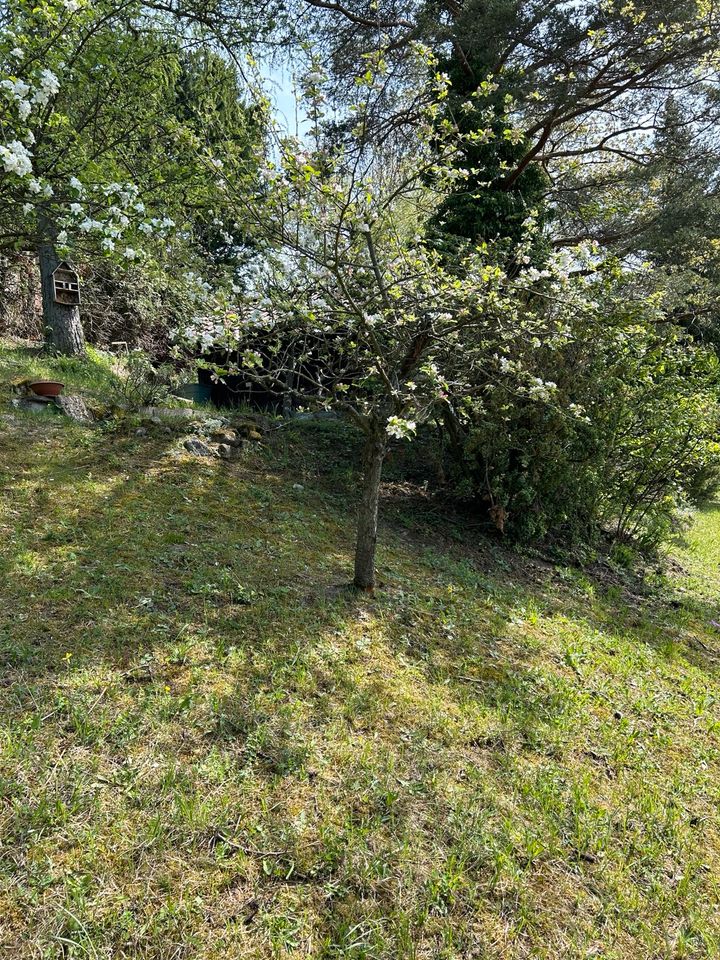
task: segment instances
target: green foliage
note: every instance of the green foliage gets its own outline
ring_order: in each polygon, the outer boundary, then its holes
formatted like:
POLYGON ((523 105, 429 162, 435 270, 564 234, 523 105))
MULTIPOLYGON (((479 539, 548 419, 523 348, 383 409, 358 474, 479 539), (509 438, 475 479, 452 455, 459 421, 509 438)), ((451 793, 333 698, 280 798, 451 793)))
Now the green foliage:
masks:
POLYGON ((482 400, 466 406, 470 425, 454 464, 456 491, 463 495, 483 498, 508 532, 524 540, 548 538, 557 542, 593 542, 603 529, 619 539, 630 538, 649 549, 668 537, 676 509, 685 502, 700 502, 714 491, 720 477, 720 407, 718 403, 719 369, 715 353, 694 343, 682 329, 668 322, 645 301, 622 298, 623 284, 598 303, 596 310, 573 317, 570 337, 555 349, 516 345, 514 357, 524 357, 537 378, 557 385, 548 398, 516 394, 501 372, 483 387, 482 400))
POLYGON ((483 79, 491 70, 492 51, 479 49, 459 63, 457 53, 446 64, 451 83, 444 118, 451 118, 458 133, 458 153, 454 162, 457 168, 468 171, 468 175, 445 197, 433 218, 431 227, 437 234, 437 242, 450 252, 464 240, 474 242, 493 242, 505 248, 510 257, 515 252, 513 247, 525 239, 525 220, 541 208, 547 216, 545 200, 549 185, 548 176, 538 164, 528 164, 511 184, 506 182, 507 175, 523 158, 530 146, 522 135, 516 136, 507 115, 507 98, 513 88, 513 75, 507 72, 491 83, 483 79))
POLYGON ((124 360, 119 393, 124 403, 132 409, 159 403, 167 400, 173 380, 174 371, 170 364, 154 364, 143 350, 132 350, 124 360))
MULTIPOLYGON (((245 104, 236 70, 207 42, 191 11, 179 6, 172 13, 146 12, 141 3, 121 4, 107 0, 92 4, 50 1, 32 8, 15 0, 0 12, 0 158, 7 142, 26 155, 28 167, 0 178, 0 250, 36 252, 38 244, 53 241, 61 255, 75 260, 84 275, 101 278, 91 293, 129 305, 126 336, 116 329, 114 339, 145 342, 153 337, 138 337, 138 325, 160 332, 176 320, 173 310, 179 300, 198 302, 207 284, 230 286, 250 236, 241 212, 228 215, 218 199, 218 180, 232 176, 239 181, 255 169, 254 151, 263 138, 262 108, 245 104)), ((92 297, 83 304, 88 328, 105 318, 92 297)))

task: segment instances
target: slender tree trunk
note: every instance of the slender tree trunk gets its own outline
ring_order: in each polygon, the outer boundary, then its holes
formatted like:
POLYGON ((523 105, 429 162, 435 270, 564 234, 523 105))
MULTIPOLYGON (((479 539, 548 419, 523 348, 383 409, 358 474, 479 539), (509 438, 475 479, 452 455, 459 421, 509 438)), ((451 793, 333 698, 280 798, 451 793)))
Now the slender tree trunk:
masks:
POLYGON ((53 243, 49 241, 41 244, 38 253, 42 290, 43 314, 46 344, 53 352, 68 356, 85 356, 85 339, 78 307, 60 304, 54 301, 52 274, 59 262, 53 243))
POLYGON ((358 510, 356 547, 353 585, 357 588, 369 592, 373 591, 375 584, 375 558, 377 538, 379 493, 383 465, 387 444, 385 436, 378 431, 372 433, 367 439, 364 450, 363 465, 363 481, 362 494, 358 510))

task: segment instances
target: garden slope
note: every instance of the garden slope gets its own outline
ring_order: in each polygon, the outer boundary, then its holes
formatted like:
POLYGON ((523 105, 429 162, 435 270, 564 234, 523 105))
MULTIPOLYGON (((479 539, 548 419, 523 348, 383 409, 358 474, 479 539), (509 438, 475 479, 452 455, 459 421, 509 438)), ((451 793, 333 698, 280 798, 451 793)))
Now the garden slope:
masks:
POLYGON ((383 588, 375 598, 355 597, 341 586, 349 578, 352 525, 342 495, 315 476, 311 464, 291 471, 265 450, 235 464, 197 460, 178 451, 176 439, 16 416, 0 424, 0 957, 254 958, 701 958, 719 956, 720 631, 720 509, 701 513, 674 563, 674 578, 631 592, 614 580, 529 562, 502 551, 449 542, 390 516, 379 553, 383 588))

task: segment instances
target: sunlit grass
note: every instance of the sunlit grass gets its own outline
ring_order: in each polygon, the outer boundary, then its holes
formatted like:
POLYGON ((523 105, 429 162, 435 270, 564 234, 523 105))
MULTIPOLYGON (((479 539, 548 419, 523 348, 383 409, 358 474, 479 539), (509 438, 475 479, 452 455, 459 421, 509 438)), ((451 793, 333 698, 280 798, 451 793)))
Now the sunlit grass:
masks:
POLYGON ((48 354, 39 346, 28 346, 24 344, 10 345, 3 343, 0 354, 0 396, 7 397, 9 385, 16 379, 29 380, 50 379, 64 381, 73 392, 101 396, 107 400, 111 399, 118 386, 117 368, 120 361, 111 354, 89 347, 85 359, 61 357, 48 354))
MULTIPOLYGON (((236 464, 195 460, 181 453, 175 437, 39 422, 28 415, 2 425, 0 436, 0 679, 0 957, 376 958, 705 958, 719 955, 720 782, 719 633, 712 623, 720 577, 720 509, 702 512, 676 552, 682 566, 650 588, 632 587, 602 571, 556 569, 471 540, 456 528, 426 538, 419 524, 385 525, 380 554, 381 589, 375 598, 355 597, 344 586, 349 578, 352 517, 342 464, 328 484, 321 458, 296 458, 283 441, 236 464)), ((1 361, 4 379, 29 370, 13 351, 1 361)), ((33 358, 32 376, 57 374, 33 358)))

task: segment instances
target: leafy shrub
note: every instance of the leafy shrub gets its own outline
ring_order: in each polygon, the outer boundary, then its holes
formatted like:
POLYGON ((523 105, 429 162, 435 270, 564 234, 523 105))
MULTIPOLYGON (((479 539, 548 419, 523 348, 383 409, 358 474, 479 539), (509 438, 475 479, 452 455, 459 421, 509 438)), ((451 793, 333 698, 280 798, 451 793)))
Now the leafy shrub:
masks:
POLYGON ((513 344, 513 357, 539 382, 553 387, 548 393, 518 390, 516 381, 499 366, 478 388, 474 399, 463 406, 464 427, 460 441, 450 445, 452 455, 449 471, 455 495, 485 503, 490 521, 518 539, 589 543, 604 529, 619 541, 632 541, 649 550, 669 535, 676 509, 685 502, 699 502, 712 494, 720 478, 720 408, 718 402, 718 359, 712 350, 695 345, 685 330, 667 322, 652 297, 633 298, 620 285, 612 295, 606 295, 592 312, 573 315, 563 337, 543 343, 513 344))
POLYGON ((173 381, 174 372, 172 366, 168 364, 154 364, 148 355, 142 350, 135 350, 130 352, 126 360, 124 372, 120 379, 120 392, 124 404, 132 409, 159 403, 167 400, 173 381))

